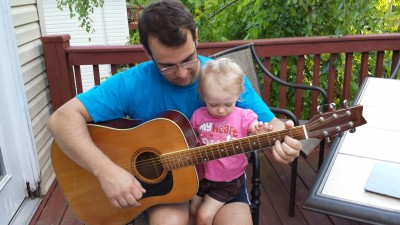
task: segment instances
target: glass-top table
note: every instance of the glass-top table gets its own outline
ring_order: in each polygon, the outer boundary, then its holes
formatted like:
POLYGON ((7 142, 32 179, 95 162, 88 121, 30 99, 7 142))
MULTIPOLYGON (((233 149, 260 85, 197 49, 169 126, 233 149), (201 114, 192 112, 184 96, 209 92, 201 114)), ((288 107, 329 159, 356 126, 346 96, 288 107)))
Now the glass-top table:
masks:
POLYGON ((400 80, 367 77, 363 83, 353 105, 363 104, 363 116, 367 120, 367 124, 356 128, 356 133, 345 132, 342 137, 337 137, 332 144, 329 153, 326 157, 312 189, 303 206, 304 208, 373 224, 400 224, 400 199, 371 192, 365 190, 365 185, 375 165, 382 164, 393 166, 400 174, 400 80))

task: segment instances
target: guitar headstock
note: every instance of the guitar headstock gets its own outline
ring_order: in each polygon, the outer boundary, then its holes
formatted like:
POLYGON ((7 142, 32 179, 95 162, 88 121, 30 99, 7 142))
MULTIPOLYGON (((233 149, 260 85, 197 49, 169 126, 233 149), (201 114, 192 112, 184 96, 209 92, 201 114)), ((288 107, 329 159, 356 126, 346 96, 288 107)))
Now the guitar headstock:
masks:
POLYGON ((357 106, 349 107, 315 116, 305 125, 308 136, 309 137, 317 138, 321 139, 329 137, 350 129, 360 126, 367 123, 367 122, 362 115, 363 106, 358 104, 357 106))

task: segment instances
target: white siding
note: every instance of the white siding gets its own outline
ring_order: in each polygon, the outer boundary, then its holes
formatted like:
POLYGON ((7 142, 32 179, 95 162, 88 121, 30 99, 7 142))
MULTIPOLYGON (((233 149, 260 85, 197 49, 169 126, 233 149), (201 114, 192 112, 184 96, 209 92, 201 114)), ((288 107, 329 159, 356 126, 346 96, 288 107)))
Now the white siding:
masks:
POLYGON ((119 45, 127 43, 129 39, 129 33, 127 17, 126 1, 106 1, 103 10, 104 25, 106 32, 106 44, 111 45, 119 45))
MULTIPOLYGON (((90 34, 80 27, 80 23, 77 18, 70 18, 70 14, 68 8, 61 11, 57 8, 56 0, 43 0, 42 2, 47 34, 68 34, 72 37, 70 43, 75 46, 84 45, 124 45, 128 42, 129 32, 127 19, 126 4, 126 0, 108 0, 104 2, 103 8, 95 10, 91 17, 93 21, 92 24, 95 32, 90 34)), ((94 86, 93 74, 93 70, 91 66, 81 66, 82 79, 84 92, 94 86)), ((100 71, 101 77, 109 76, 111 72, 109 65, 100 65, 100 71)))
MULTIPOLYGON (((50 150, 53 139, 46 128, 47 121, 52 112, 50 102, 50 96, 44 62, 42 46, 40 39, 42 35, 42 30, 45 30, 47 34, 71 34, 71 45, 104 45, 109 44, 122 45, 126 43, 129 35, 126 12, 125 0, 107 0, 103 9, 97 9, 92 18, 95 22, 92 24, 96 31, 92 35, 80 28, 78 19, 70 19, 68 11, 61 11, 57 9, 55 0, 42 0, 43 9, 39 9, 35 0, 10 0, 15 34, 21 66, 22 78, 23 78, 31 122, 32 131, 34 135, 36 151, 38 156, 41 178, 41 186, 42 194, 46 194, 54 180, 55 175, 50 158, 50 150), (39 23, 39 18, 45 18, 45 22, 39 23), (46 24, 45 28, 41 27, 40 24, 46 24), (38 16, 41 11, 43 15, 38 16)), ((86 66, 81 69, 84 74, 85 91, 93 85, 93 80, 91 72, 84 72, 92 69, 86 66)), ((102 76, 108 76, 110 70, 108 66, 100 65, 100 69, 102 76)))
POLYGON ((41 29, 40 29, 37 5, 35 0, 13 0, 11 3, 11 10, 16 38, 21 67, 22 76, 24 84, 31 121, 32 131, 34 135, 36 151, 38 156, 41 178, 41 186, 42 194, 46 194, 50 186, 54 180, 54 171, 52 167, 47 165, 52 163, 48 156, 50 153, 50 145, 45 143, 51 143, 52 139, 50 134, 47 130, 45 126, 51 112, 50 100, 50 96, 46 77, 42 46, 40 39, 41 37, 41 29), (44 177, 43 174, 51 174, 44 177))

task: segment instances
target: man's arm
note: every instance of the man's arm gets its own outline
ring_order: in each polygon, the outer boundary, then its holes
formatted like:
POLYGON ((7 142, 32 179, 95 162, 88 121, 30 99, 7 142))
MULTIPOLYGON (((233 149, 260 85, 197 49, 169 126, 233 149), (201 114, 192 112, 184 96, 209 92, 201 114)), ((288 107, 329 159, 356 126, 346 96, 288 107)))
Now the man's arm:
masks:
POLYGON ((106 195, 114 206, 120 208, 140 205, 137 201, 140 199, 145 191, 138 181, 129 173, 111 161, 93 142, 88 131, 87 123, 93 120, 83 105, 78 99, 74 98, 66 103, 52 114, 48 122, 47 126, 61 150, 70 158, 79 165, 97 177, 106 195))
MULTIPOLYGON (((284 136, 284 142, 281 143, 278 139, 272 147, 272 153, 275 159, 279 162, 287 164, 288 163, 292 162, 295 158, 299 156, 301 149, 301 142, 288 136, 284 136)), ((290 121, 290 120, 285 123, 275 117, 269 122, 273 127, 274 131, 291 128, 294 126, 293 121, 290 121)))

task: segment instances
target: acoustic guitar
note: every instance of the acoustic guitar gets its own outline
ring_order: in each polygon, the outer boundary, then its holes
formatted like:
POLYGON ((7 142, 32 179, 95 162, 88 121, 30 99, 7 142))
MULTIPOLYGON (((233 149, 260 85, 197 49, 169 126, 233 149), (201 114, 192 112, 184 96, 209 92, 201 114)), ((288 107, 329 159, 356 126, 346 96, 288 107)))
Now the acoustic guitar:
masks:
POLYGON ((299 140, 310 138, 326 138, 356 127, 365 124, 366 120, 362 116, 362 106, 355 106, 315 116, 305 125, 268 133, 250 136, 230 141, 204 146, 198 146, 196 135, 187 118, 178 111, 167 111, 160 114, 155 118, 145 122, 134 120, 122 119, 111 121, 101 124, 87 124, 90 134, 94 142, 112 161, 126 170, 138 179, 147 191, 140 201, 141 207, 119 208, 114 207, 103 192, 96 177, 79 166, 65 155, 54 141, 52 147, 52 161, 59 184, 70 207, 79 219, 86 224, 126 224, 152 205, 175 203, 188 201, 196 194, 198 187, 198 179, 194 165, 221 158, 271 147, 278 140, 282 140, 286 135, 299 140))

